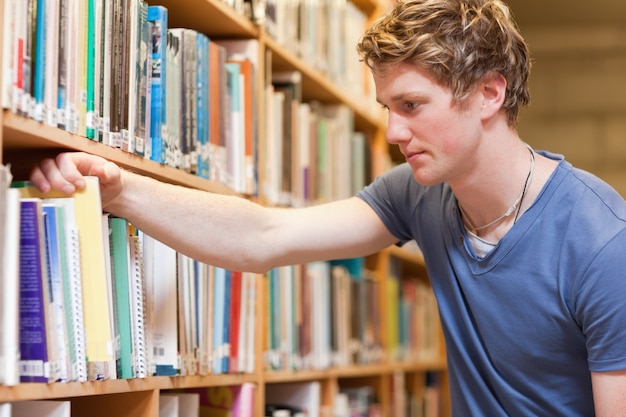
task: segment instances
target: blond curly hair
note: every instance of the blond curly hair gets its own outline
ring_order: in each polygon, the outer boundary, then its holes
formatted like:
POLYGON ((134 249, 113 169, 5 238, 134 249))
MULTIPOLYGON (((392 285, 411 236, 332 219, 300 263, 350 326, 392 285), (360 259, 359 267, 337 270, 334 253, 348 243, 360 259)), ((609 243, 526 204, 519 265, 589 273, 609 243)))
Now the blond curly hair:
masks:
POLYGON ((530 101, 528 82, 531 65, 528 48, 520 33, 508 7, 501 0, 399 0, 389 14, 380 18, 364 33, 357 47, 362 60, 375 72, 383 72, 390 67, 400 63, 413 64, 433 75, 437 82, 451 90, 455 101, 462 104, 477 84, 496 71, 506 79, 507 85, 503 108, 507 115, 508 125, 516 126, 520 107, 528 105, 530 101))

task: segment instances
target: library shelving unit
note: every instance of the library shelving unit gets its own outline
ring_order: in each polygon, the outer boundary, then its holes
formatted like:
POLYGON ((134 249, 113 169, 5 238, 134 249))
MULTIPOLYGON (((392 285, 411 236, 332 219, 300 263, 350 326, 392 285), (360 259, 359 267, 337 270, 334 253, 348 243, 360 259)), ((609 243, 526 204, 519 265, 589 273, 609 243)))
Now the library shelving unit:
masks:
MULTIPOLYGON (((449 415, 444 347, 440 334, 437 351, 429 359, 399 360, 386 359, 372 364, 299 371, 268 371, 263 361, 263 343, 260 330, 255 336, 255 371, 250 374, 230 374, 199 376, 154 377, 87 382, 54 383, 50 384, 26 383, 13 386, 0 386, 0 403, 26 400, 63 399, 71 401, 72 415, 140 417, 157 417, 159 413, 159 393, 184 388, 239 385, 249 382, 255 384, 254 416, 263 416, 266 388, 273 385, 300 382, 319 382, 321 387, 320 409, 323 415, 331 416, 335 394, 346 387, 371 386, 383 416, 391 415, 400 382, 404 386, 399 390, 415 396, 423 396, 428 387, 427 376, 435 375, 441 384, 440 416, 449 415)), ((256 39, 260 48, 259 58, 262 67, 267 65, 271 71, 299 71, 302 75, 302 100, 345 105, 354 112, 354 129, 365 133, 370 154, 370 177, 378 175, 390 165, 393 154, 384 139, 385 119, 373 103, 367 103, 347 92, 270 35, 263 25, 256 24, 223 1, 215 0, 149 0, 148 4, 166 6, 169 14, 169 26, 191 28, 216 39, 256 39), (271 64, 265 61, 269 51, 271 55, 271 64)), ((45 156, 51 156, 65 150, 87 152, 99 155, 133 171, 175 184, 223 194, 236 194, 229 187, 147 159, 32 120, 6 110, 0 111, 0 155, 3 164, 10 164, 14 179, 26 179, 33 164, 45 156)), ((418 252, 399 248, 390 248, 366 259, 367 270, 373 271, 373 280, 384 282, 394 274, 400 278, 428 282, 423 260, 418 252)), ((372 20, 387 8, 385 0, 350 0, 372 20)), ((390 308, 383 303, 379 308, 382 321, 390 308)), ((259 275, 257 293, 261 295, 265 288, 259 275)), ((257 304, 257 317, 263 317, 263 302, 257 304)), ((259 70, 257 86, 261 89, 265 79, 259 70)), ((4 9, 4 2, 0 0, 0 14, 4 9)), ((258 124, 264 124, 262 117, 257 117, 258 124)))

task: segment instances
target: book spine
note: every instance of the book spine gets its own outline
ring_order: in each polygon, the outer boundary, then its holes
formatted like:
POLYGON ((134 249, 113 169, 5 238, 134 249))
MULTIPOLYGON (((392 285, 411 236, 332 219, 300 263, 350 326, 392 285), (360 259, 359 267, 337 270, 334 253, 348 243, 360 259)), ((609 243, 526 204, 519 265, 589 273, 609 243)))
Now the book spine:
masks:
POLYGON ((42 121, 50 126, 57 127, 57 109, 58 77, 58 57, 59 35, 59 26, 60 0, 46 0, 46 49, 45 72, 44 101, 43 106, 42 121))
POLYGON ((152 61, 150 81, 152 87, 150 104, 151 108, 150 127, 150 135, 152 142, 152 151, 150 159, 160 163, 165 163, 166 159, 166 151, 165 142, 162 135, 166 121, 166 76, 167 72, 166 67, 165 51, 167 35, 167 9, 161 6, 148 6, 148 20, 152 23, 152 27, 150 49, 152 61))
POLYGON ((19 302, 20 356, 20 382, 49 382, 50 370, 46 331, 46 316, 45 299, 47 292, 47 276, 43 233, 43 221, 40 199, 23 199, 21 203, 20 232, 20 289, 19 302))
POLYGON ((146 156, 146 139, 149 139, 146 134, 149 124, 150 111, 149 100, 149 77, 148 66, 150 62, 148 51, 149 35, 149 25, 147 19, 147 11, 148 7, 145 1, 139 0, 138 7, 138 35, 137 58, 137 73, 136 77, 137 87, 137 96, 135 108, 135 145, 134 150, 135 154, 142 156, 146 156))
POLYGON ((113 38, 113 22, 114 18, 113 11, 113 1, 105 0, 103 4, 102 43, 101 70, 102 79, 100 85, 100 104, 99 111, 100 127, 99 125, 100 142, 111 146, 111 139, 110 135, 111 127, 111 112, 112 90, 112 56, 113 52, 112 48, 113 38))
POLYGON ((45 83, 46 47, 46 4, 45 0, 37 0, 37 7, 36 27, 35 31, 36 37, 36 54, 34 58, 34 84, 33 95, 35 102, 35 111, 32 117, 37 121, 42 122, 44 117, 44 105, 45 83))
POLYGON ((0 294, 2 298, 0 306, 0 326, 2 337, 0 344, 0 383, 9 386, 17 385, 20 380, 18 364, 20 359, 19 346, 19 268, 20 256, 19 252, 20 244, 20 196, 18 190, 7 188, 8 184, 4 180, 4 175, 9 170, 1 166, 3 181, 0 187, 3 191, 0 203, 6 216, 0 220, 3 224, 2 238, 2 266, 3 278, 0 284, 0 294))
POLYGON ((69 12, 69 0, 60 0, 59 7, 59 27, 58 50, 58 59, 57 57, 58 66, 57 73, 58 77, 57 82, 57 126, 61 129, 65 129, 66 125, 67 86, 67 79, 68 63, 67 58, 68 40, 70 35, 68 26, 69 12))
POLYGON ((133 355, 130 305, 131 301, 129 291, 130 286, 129 281, 129 267, 128 263, 129 255, 129 248, 128 246, 129 238, 127 221, 123 218, 109 217, 110 239, 110 249, 112 265, 114 289, 116 330, 117 336, 119 340, 117 344, 119 351, 116 360, 118 377, 124 379, 133 377, 132 355, 133 355))
POLYGON ((97 132, 97 128, 95 108, 95 70, 96 64, 95 60, 96 38, 95 30, 96 22, 96 7, 95 0, 87 0, 86 23, 87 30, 86 33, 86 55, 85 62, 86 60, 85 103, 85 130, 87 139, 96 139, 97 132))
POLYGON ((138 235, 131 234, 129 246, 130 247, 131 295, 131 306, 133 313, 134 320, 133 343, 134 375, 138 378, 143 378, 148 376, 148 352, 149 350, 147 336, 146 298, 143 271, 143 264, 141 242, 138 235))

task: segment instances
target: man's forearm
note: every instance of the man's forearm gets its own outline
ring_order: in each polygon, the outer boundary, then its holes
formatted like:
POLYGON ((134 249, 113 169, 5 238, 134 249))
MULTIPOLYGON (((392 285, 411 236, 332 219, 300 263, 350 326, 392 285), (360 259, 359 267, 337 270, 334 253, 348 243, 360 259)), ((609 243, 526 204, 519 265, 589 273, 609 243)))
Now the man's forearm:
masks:
POLYGON ((128 172, 123 172, 124 191, 104 209, 115 215, 126 218, 144 232, 192 258, 214 265, 232 269, 253 272, 263 272, 272 266, 273 247, 267 236, 268 209, 243 198, 216 194, 159 182, 153 179, 128 172))

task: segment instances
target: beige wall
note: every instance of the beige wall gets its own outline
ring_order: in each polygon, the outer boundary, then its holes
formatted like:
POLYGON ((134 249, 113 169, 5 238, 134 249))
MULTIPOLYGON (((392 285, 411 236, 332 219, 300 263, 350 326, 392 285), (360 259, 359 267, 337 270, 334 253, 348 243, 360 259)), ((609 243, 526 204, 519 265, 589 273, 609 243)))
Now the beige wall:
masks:
POLYGON ((607 26, 583 27, 579 25, 572 29, 568 27, 540 27, 522 28, 522 32, 530 46, 534 62, 530 83, 533 102, 529 108, 522 111, 518 129, 521 137, 536 148, 564 154, 570 162, 599 176, 613 186, 622 196, 626 198, 626 30, 618 26, 607 26))

